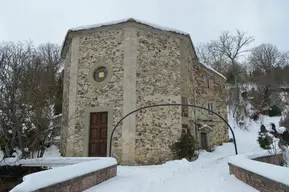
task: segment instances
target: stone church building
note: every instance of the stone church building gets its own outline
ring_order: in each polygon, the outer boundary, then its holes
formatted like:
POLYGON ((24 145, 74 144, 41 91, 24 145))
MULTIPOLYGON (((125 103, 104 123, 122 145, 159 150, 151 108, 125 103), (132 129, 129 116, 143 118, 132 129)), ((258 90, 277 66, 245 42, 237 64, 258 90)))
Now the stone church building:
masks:
MULTIPOLYGON (((190 36, 184 33, 158 27, 131 19, 118 22, 95 26, 82 27, 69 30, 66 35, 61 54, 65 64, 64 73, 63 108, 63 119, 62 136, 65 140, 61 146, 61 150, 64 156, 108 156, 110 137, 113 128, 124 115, 140 107, 156 104, 177 103, 191 104, 205 107, 214 110, 224 117, 227 116, 225 88, 225 78, 219 73, 199 62, 190 36)), ((133 165, 138 164, 156 164, 172 159, 170 145, 180 138, 181 134, 189 129, 198 142, 199 147, 209 150, 215 145, 222 144, 228 137, 228 128, 218 117, 206 111, 185 107, 159 107, 142 110, 131 115, 117 128, 113 137, 112 154, 121 164, 133 165)))

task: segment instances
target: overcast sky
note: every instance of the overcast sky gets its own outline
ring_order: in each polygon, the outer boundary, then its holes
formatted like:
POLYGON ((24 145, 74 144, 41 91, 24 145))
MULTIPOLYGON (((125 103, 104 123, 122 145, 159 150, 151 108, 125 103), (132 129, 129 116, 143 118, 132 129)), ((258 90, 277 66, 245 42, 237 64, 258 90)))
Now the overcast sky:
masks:
POLYGON ((0 0, 0 41, 32 40, 37 44, 49 42, 61 44, 64 38, 66 31, 70 28, 84 25, 123 19, 131 17, 159 25, 184 31, 189 33, 192 39, 195 44, 212 40, 217 38, 221 31, 227 30, 232 31, 238 28, 243 30, 256 38, 255 44, 266 43, 272 43, 278 46, 278 48, 284 51, 289 51, 289 0, 0 0))

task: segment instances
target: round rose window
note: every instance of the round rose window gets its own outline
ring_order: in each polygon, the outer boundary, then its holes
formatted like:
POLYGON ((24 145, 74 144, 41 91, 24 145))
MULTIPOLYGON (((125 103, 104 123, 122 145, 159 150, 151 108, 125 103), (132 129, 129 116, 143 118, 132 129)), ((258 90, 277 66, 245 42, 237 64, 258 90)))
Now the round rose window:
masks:
POLYGON ((94 73, 94 79, 96 82, 100 82, 104 81, 107 77, 108 73, 108 71, 106 67, 100 67, 96 69, 94 73))

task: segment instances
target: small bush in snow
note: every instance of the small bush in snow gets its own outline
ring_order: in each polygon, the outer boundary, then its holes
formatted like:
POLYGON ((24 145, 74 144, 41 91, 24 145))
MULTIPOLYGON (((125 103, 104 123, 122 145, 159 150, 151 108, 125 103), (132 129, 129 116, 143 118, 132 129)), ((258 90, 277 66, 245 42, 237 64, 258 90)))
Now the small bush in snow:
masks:
POLYGON ((280 161, 280 165, 284 164, 284 166, 288 166, 289 164, 289 148, 288 150, 289 142, 289 130, 285 127, 280 127, 276 128, 275 124, 271 123, 271 131, 269 132, 264 125, 261 125, 261 129, 259 133, 258 140, 258 142, 261 148, 266 149, 272 154, 275 155, 280 152, 283 154, 283 160, 280 161))
POLYGON ((250 117, 250 119, 255 120, 253 121, 257 121, 259 118, 259 117, 258 113, 254 112, 250 117))
POLYGON ((271 142, 270 142, 271 140, 267 134, 268 133, 261 132, 260 130, 259 135, 258 140, 257 140, 261 148, 266 149, 270 149, 271 142))
POLYGON ((226 141, 229 142, 234 142, 234 139, 232 138, 230 138, 226 141))
POLYGON ((257 140, 261 148, 266 149, 271 149, 271 144, 272 146, 274 136, 270 133, 267 131, 266 127, 262 124, 260 128, 259 135, 257 140))
POLYGON ((270 117, 277 116, 281 116, 282 111, 281 110, 279 106, 275 105, 271 106, 271 107, 268 112, 268 114, 270 117))
POLYGON ((171 148, 172 152, 177 159, 181 159, 185 158, 188 160, 192 160, 196 155, 196 141, 194 137, 193 137, 188 128, 187 133, 182 134, 179 140, 172 145, 171 148))

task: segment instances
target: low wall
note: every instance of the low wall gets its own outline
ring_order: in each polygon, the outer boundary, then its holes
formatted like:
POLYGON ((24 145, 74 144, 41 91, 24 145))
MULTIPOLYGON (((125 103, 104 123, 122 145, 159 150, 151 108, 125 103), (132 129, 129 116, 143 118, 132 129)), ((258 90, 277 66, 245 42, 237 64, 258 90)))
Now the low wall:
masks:
POLYGON ((270 156, 263 153, 259 157, 255 157, 259 155, 237 156, 231 158, 228 164, 229 166, 230 174, 234 174, 236 178, 237 178, 247 184, 262 192, 289 192, 289 178, 284 175, 289 175, 289 168, 279 166, 280 162, 280 157, 282 157, 280 154, 275 156, 270 156))
POLYGON ((237 178, 247 184, 262 192, 289 192, 289 186, 279 182, 272 180, 260 175, 247 170, 234 165, 229 163, 230 174, 234 174, 236 178, 237 178))
POLYGON ((22 182, 22 178, 26 175, 37 172, 46 170, 45 168, 41 167, 35 167, 29 166, 31 167, 15 166, 11 166, 8 165, 4 166, 0 166, 0 192, 5 192, 10 191, 14 187, 22 182))
POLYGON ((52 169, 31 174, 27 175, 23 178, 23 182, 12 189, 11 192, 28 192, 26 191, 43 192, 53 191, 62 192, 77 192, 85 190, 111 178, 116 176, 117 172, 117 163, 115 159, 111 158, 101 158, 99 159, 80 163, 52 169))
POLYGON ((92 187, 100 183, 116 176, 117 172, 117 165, 114 165, 94 172, 77 177, 52 185, 33 191, 36 192, 49 192, 53 191, 62 192, 76 192, 83 191, 92 187))
POLYGON ((276 154, 278 155, 274 155, 264 156, 251 159, 257 161, 271 164, 281 166, 285 163, 284 162, 282 154, 276 154))

